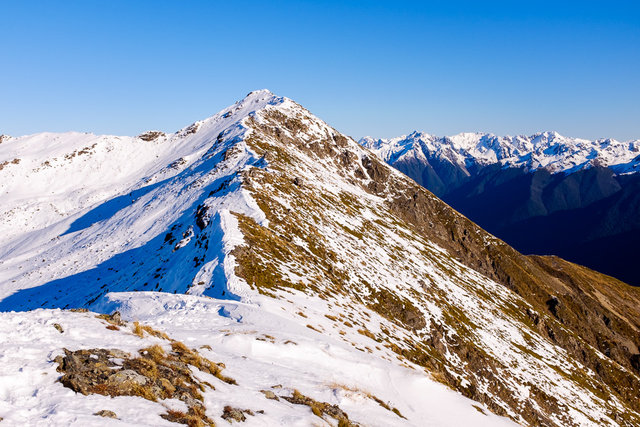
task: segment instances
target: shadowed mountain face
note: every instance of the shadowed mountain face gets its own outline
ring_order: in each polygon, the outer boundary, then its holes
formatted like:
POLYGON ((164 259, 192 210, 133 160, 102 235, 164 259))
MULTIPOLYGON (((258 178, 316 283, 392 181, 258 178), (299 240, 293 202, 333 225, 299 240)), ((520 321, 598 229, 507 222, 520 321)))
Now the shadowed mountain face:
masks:
MULTIPOLYGON (((616 157, 612 155, 605 161, 592 161, 598 157, 594 150, 584 157, 588 162, 577 165, 561 163, 563 150, 559 144, 542 151, 561 159, 551 164, 556 174, 543 167, 534 168, 527 156, 509 157, 501 163, 478 161, 464 150, 466 157, 447 156, 418 139, 402 152, 394 151, 395 155, 388 152, 388 143, 364 140, 365 145, 372 146, 390 164, 436 194, 453 207, 478 224, 522 252, 527 254, 556 255, 615 277, 635 286, 640 286, 640 271, 634 265, 636 239, 640 232, 640 173, 632 172, 637 168, 627 165, 614 165, 616 157)), ((635 145, 630 145, 631 155, 635 155, 635 145)), ((564 144, 580 144, 573 141, 565 141, 564 144)))
MULTIPOLYGON (((151 290, 237 300, 260 309, 278 304, 305 328, 379 358, 412 367, 493 411, 525 425, 639 425, 640 354, 640 289, 555 257, 526 257, 463 216, 427 190, 377 158, 375 154, 334 129, 291 100, 261 90, 205 121, 152 141, 118 138, 99 140, 93 150, 79 158, 56 153, 48 162, 57 168, 35 168, 46 161, 27 151, 34 144, 15 145, 15 156, 24 160, 6 169, 0 184, 19 189, 24 178, 36 183, 57 173, 59 181, 73 172, 77 177, 60 189, 79 196, 75 207, 45 185, 40 205, 22 207, 20 197, 6 198, 9 211, 0 226, 24 228, 0 245, 0 310, 47 308, 104 307, 108 292, 151 290), (115 155, 136 159, 136 177, 118 175, 118 186, 109 170, 95 184, 88 180, 115 155)), ((531 185, 553 181, 553 176, 542 172, 534 176, 513 171, 513 180, 502 181, 497 174, 487 187, 522 181, 531 185)), ((605 173, 585 171, 585 180, 596 183, 606 198, 618 194, 605 173)), ((565 195, 564 207, 577 203, 570 190, 581 183, 556 183, 557 192, 565 195)), ((433 168, 448 182, 459 174, 470 176, 473 166, 461 170, 433 168)), ((528 212, 506 203, 507 216, 521 219, 528 212)), ((540 194, 530 211, 550 208, 540 194)), ((88 142, 69 140, 68 151, 88 142)), ((119 161, 109 167, 119 172, 119 161)))
POLYGON ((553 254, 618 278, 632 285, 640 286, 640 273, 635 265, 638 239, 640 235, 640 174, 616 177, 607 168, 594 168, 566 176, 537 172, 521 175, 516 179, 494 186, 485 184, 484 191, 480 192, 473 188, 482 178, 451 192, 443 199, 494 234, 508 242, 523 253, 538 254, 553 254))

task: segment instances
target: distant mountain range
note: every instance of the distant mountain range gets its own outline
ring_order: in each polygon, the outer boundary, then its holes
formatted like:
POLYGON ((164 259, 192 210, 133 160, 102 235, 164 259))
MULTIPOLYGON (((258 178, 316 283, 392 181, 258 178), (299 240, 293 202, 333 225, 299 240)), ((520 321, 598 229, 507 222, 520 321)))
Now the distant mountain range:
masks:
MULTIPOLYGON (((525 256, 471 221, 417 183, 292 100, 261 89, 212 116, 168 134, 152 130, 137 136, 44 133, 0 140, 0 344, 0 424, 15 425, 218 425, 246 421, 249 425, 414 426, 627 426, 640 425, 640 289, 557 257, 525 256)), ((624 175, 598 165, 573 172, 590 198, 611 197, 626 191, 610 187, 624 175)), ((433 162, 439 173, 426 173, 424 178, 449 183, 473 176, 473 162, 459 164, 451 150, 444 150, 454 160, 433 162)), ((556 179, 549 171, 522 166, 513 180, 556 179)), ((572 204, 569 181, 556 185, 572 204)), ((502 165, 494 165, 495 180, 504 180, 502 165)), ((426 152, 409 149, 397 161, 426 152)), ((504 215, 499 204, 491 205, 494 215, 504 215)))
POLYGON ((409 176, 481 226, 524 253, 535 254, 553 254, 609 274, 634 285, 640 285, 640 271, 634 266, 640 235, 640 140, 622 142, 610 139, 588 140, 564 137, 554 132, 539 133, 531 136, 501 137, 490 134, 465 133, 449 137, 440 137, 418 132, 391 139, 362 138, 360 143, 378 154, 383 160, 409 176))

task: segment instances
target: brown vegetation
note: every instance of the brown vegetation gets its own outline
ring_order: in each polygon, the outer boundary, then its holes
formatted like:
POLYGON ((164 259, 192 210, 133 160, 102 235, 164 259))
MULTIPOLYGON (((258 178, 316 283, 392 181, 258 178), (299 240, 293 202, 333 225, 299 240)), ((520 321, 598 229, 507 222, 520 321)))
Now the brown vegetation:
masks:
MULTIPOLYGON (((384 243, 376 228, 392 226, 397 233, 406 233, 406 238, 430 240, 447 251, 450 263, 439 263, 439 269, 456 277, 455 260, 500 283, 526 301, 499 307, 505 314, 545 339, 563 348, 577 361, 596 374, 595 380, 585 371, 563 374, 572 381, 604 399, 611 392, 629 407, 628 414, 614 416, 620 422, 640 422, 634 414, 639 411, 640 367, 640 291, 607 277, 554 258, 524 256, 468 220, 411 180, 396 173, 372 155, 362 157, 362 169, 345 140, 337 132, 311 142, 296 136, 307 130, 304 114, 296 118, 270 111, 261 120, 249 119, 248 124, 256 130, 247 140, 252 149, 269 161, 269 170, 253 169, 244 173, 244 187, 249 189, 269 221, 269 227, 262 227, 250 218, 239 215, 238 222, 247 243, 233 251, 238 263, 236 273, 263 294, 274 295, 274 290, 291 288, 325 297, 330 294, 345 294, 359 288, 368 289, 367 297, 357 295, 366 306, 410 333, 409 338, 400 339, 389 332, 378 337, 387 348, 432 372, 436 378, 469 397, 485 404, 496 413, 505 415, 504 403, 532 425, 551 424, 549 416, 563 411, 554 397, 546 395, 536 384, 527 384, 538 407, 514 399, 506 382, 499 374, 504 369, 476 344, 472 334, 476 327, 465 314, 440 295, 417 294, 416 298, 436 298, 443 308, 447 327, 453 327, 455 334, 445 334, 443 326, 433 323, 427 328, 421 308, 399 294, 378 286, 374 287, 359 278, 359 284, 335 267, 337 257, 324 237, 318 234, 315 225, 328 221, 322 214, 337 205, 352 216, 362 211, 363 203, 345 192, 339 198, 315 190, 312 183, 296 186, 294 170, 299 161, 298 153, 337 165, 336 170, 352 183, 360 183, 363 189, 385 201, 384 221, 374 221, 359 229, 337 225, 343 235, 357 240, 384 243), (467 365, 469 384, 452 375, 445 354, 452 351, 467 365), (298 274, 307 277, 309 283, 295 282, 281 274, 283 265, 296 265, 298 274), (274 200, 274 196, 285 196, 292 204, 290 210, 274 200), (491 390, 479 387, 481 379, 491 390), (305 247, 296 244, 294 238, 304 242, 305 247), (496 403, 495 395, 503 402, 496 403)), ((394 248, 388 254, 394 262, 405 256, 400 248, 394 248)), ((425 277, 419 279, 424 293, 436 292, 425 277)), ((475 289, 482 298, 491 301, 492 296, 475 289)), ((426 251, 424 257, 434 260, 426 251)))
POLYGON ((357 425, 349 421, 348 415, 337 406, 324 402, 320 402, 302 394, 298 390, 294 390, 292 396, 281 396, 279 397, 291 403, 299 405, 305 405, 309 407, 314 415, 323 418, 327 415, 337 420, 340 427, 356 426, 357 425))
POLYGON ((196 350, 188 348, 181 342, 171 341, 171 352, 166 352, 159 344, 142 349, 136 357, 115 349, 95 349, 71 351, 64 349, 65 356, 57 356, 58 370, 64 374, 59 381, 66 387, 83 394, 100 394, 110 396, 136 396, 153 401, 174 398, 182 400, 189 407, 188 412, 170 411, 162 416, 166 419, 194 426, 214 425, 212 421, 207 417, 201 392, 207 387, 214 388, 211 384, 196 379, 191 372, 191 368, 196 368, 230 384, 235 384, 235 380, 222 375, 222 366, 202 357, 196 350), (114 360, 122 360, 121 365, 114 360))

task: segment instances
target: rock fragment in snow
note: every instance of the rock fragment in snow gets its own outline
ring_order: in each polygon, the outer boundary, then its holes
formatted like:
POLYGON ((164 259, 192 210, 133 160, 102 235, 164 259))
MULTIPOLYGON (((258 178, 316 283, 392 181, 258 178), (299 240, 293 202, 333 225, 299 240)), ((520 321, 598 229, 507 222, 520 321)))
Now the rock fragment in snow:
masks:
POLYGON ((97 412, 92 415, 98 416, 117 419, 117 416, 115 412, 108 410, 101 410, 97 412))

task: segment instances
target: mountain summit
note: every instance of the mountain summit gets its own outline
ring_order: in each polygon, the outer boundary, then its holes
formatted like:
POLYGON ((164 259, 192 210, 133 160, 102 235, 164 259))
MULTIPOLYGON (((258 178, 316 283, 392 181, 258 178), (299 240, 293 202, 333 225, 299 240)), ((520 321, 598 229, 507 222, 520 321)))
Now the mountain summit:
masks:
MULTIPOLYGON (((175 335, 225 363, 225 374, 237 379, 236 386, 209 365, 195 377, 216 373, 212 390, 199 383, 205 396, 179 396, 184 413, 204 420, 263 417, 266 424, 298 422, 307 425, 321 417, 329 425, 492 425, 513 422, 530 425, 632 425, 640 423, 639 289, 554 257, 526 257, 489 234, 352 139, 341 134, 293 101, 259 90, 218 114, 170 134, 151 131, 134 138, 80 134, 41 134, 4 140, 0 146, 0 191, 3 213, 0 225, 0 310, 29 312, 0 314, 6 324, 18 325, 12 339, 47 324, 46 351, 60 355, 60 370, 71 369, 88 356, 79 334, 88 333, 99 322, 79 308, 120 315, 152 325, 146 332, 133 328, 161 349, 138 346, 142 359, 164 354, 173 364, 180 357, 203 366, 193 352, 168 339, 175 335)), ((122 339, 123 351, 138 351, 125 324, 106 315, 110 350, 91 353, 102 361, 122 339)), ((156 388, 146 397, 151 413, 162 411, 156 388)), ((49 393, 62 393, 63 384, 37 377, 49 393)), ((101 394, 104 388, 84 388, 63 376, 81 394, 101 394)), ((32 413, 52 413, 49 401, 42 400, 32 413)), ((123 368, 139 366, 118 355, 123 368)), ((178 417, 169 406, 163 420, 178 417)), ((90 405, 77 394, 78 409, 90 405)), ((92 346, 102 345, 92 336, 92 346)))

